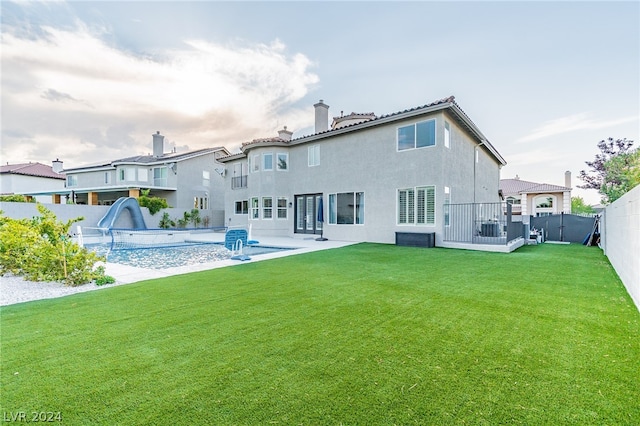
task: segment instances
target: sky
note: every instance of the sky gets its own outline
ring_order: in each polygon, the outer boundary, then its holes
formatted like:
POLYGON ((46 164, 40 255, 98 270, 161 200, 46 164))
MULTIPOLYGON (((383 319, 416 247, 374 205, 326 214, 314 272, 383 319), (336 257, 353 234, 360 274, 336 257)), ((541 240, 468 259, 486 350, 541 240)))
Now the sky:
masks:
POLYGON ((243 141, 274 136, 286 125, 295 138, 313 133, 315 103, 321 99, 330 107, 329 116, 369 112, 382 115, 417 107, 451 95, 507 162, 500 176, 563 186, 565 170, 572 171, 573 196, 581 196, 590 205, 600 201, 597 191, 579 189, 579 173, 598 153, 597 142, 609 137, 630 139, 640 146, 640 2, 612 2, 422 1, 406 2, 211 2, 127 2, 1 1, 1 23, 1 164, 36 162, 47 164, 58 157, 67 169, 152 152, 152 134, 159 130, 165 137, 165 150, 183 151, 222 145, 236 153, 243 141))

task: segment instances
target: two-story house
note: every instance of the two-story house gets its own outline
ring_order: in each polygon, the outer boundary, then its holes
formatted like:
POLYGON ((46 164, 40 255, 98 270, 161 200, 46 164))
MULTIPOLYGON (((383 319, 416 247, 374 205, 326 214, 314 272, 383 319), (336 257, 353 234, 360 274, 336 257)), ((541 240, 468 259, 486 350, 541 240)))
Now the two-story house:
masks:
POLYGON ((201 215, 212 218, 211 226, 222 226, 224 221, 224 188, 222 174, 223 166, 218 159, 229 155, 229 151, 223 147, 207 148, 180 153, 176 152, 164 153, 164 136, 157 132, 153 137, 153 147, 152 154, 129 157, 97 164, 65 169, 66 179, 66 189, 64 193, 60 192, 54 194, 54 202, 64 202, 63 197, 72 197, 75 203, 93 205, 110 205, 121 197, 139 197, 142 190, 150 190, 149 195, 164 198, 171 207, 202 210, 201 215))
POLYGON ((500 182, 500 190, 506 202, 512 205, 514 215, 527 216, 544 216, 563 213, 571 213, 571 172, 566 170, 564 178, 566 184, 562 186, 551 184, 534 182, 522 180, 517 176, 512 179, 502 179, 500 182))
POLYGON ((328 106, 321 101, 315 105, 315 134, 292 139, 292 133, 286 129, 279 131, 278 137, 254 140, 242 145, 241 152, 218 159, 226 168, 225 214, 227 226, 251 226, 255 235, 312 237, 321 233, 332 239, 389 243, 394 242, 396 232, 435 233, 436 244, 441 246, 444 226, 448 226, 444 205, 451 203, 482 203, 499 201, 500 168, 507 163, 455 101, 453 96, 426 105, 382 116, 370 113, 336 117, 332 125, 328 123, 328 106), (318 208, 322 201, 324 222, 319 221, 318 208))
MULTIPOLYGON (((8 164, 0 166, 0 195, 22 194, 33 191, 47 191, 64 190, 65 184, 65 174, 61 173, 63 163, 56 159, 51 166, 36 162, 34 163, 8 164)), ((41 203, 51 203, 51 197, 47 195, 33 195, 32 198, 41 203)))

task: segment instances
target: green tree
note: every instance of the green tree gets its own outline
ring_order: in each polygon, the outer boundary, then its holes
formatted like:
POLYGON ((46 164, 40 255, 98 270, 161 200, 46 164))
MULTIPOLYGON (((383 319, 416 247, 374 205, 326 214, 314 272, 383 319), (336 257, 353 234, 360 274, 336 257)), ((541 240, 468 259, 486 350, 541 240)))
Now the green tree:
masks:
POLYGON ((604 163, 604 168, 606 172, 605 178, 600 192, 604 194, 608 202, 613 202, 632 189, 640 183, 640 149, 636 150, 613 157, 604 163))
POLYGON ((584 198, 577 196, 571 198, 571 212, 576 214, 585 213, 596 213, 593 207, 589 205, 585 204, 584 198))
POLYGON ((631 148, 633 144, 633 140, 608 138, 597 143, 600 153, 596 155, 594 160, 585 162, 591 170, 589 171, 581 170, 579 177, 585 184, 577 186, 586 189, 596 189, 602 196, 602 202, 606 204, 614 201, 621 195, 630 189, 629 184, 624 182, 624 177, 632 178, 633 173, 629 174, 628 168, 633 160, 633 152, 631 148))

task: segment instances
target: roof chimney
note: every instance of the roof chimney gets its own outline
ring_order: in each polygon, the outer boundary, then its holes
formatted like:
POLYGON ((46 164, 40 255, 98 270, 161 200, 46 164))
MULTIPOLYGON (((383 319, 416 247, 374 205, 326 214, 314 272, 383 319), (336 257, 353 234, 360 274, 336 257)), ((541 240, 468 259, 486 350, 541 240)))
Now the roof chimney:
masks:
POLYGON ((286 141, 290 141, 292 137, 293 132, 289 131, 288 131, 286 126, 284 126, 284 129, 278 131, 278 135, 282 140, 286 141))
POLYGON ((159 133, 161 132, 157 131, 156 134, 153 134, 153 156, 156 157, 160 157, 163 155, 164 151, 164 136, 159 133))
POLYGON ((319 100, 318 104, 314 104, 315 112, 315 133, 319 133, 324 132, 328 130, 328 119, 329 117, 328 112, 329 106, 323 103, 323 100, 319 100))
POLYGON ((565 187, 571 188, 571 172, 569 171, 565 171, 565 187))
POLYGON ((56 160, 52 161, 52 168, 55 173, 61 173, 63 169, 63 162, 61 161, 57 158, 56 160))

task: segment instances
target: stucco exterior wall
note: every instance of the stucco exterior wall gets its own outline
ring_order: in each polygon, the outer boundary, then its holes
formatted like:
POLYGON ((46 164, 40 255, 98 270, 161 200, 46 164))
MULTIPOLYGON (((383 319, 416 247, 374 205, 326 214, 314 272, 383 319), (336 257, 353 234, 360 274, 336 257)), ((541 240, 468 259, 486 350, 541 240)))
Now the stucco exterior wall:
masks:
MULTIPOLYGON (((65 179, 55 179, 7 173, 0 176, 0 192, 3 194, 17 194, 31 191, 35 188, 44 191, 64 189, 65 185, 65 179)), ((40 202, 44 204, 48 204, 53 202, 52 196, 46 195, 35 197, 36 201, 40 202)))
MULTIPOLYGON (((322 193, 325 205, 324 236, 331 239, 388 243, 395 243, 395 232, 436 232, 436 244, 442 241, 442 207, 445 185, 451 189, 451 203, 478 202, 498 202, 499 165, 484 148, 479 148, 477 164, 475 160, 475 142, 468 133, 442 112, 426 116, 408 119, 288 146, 261 146, 248 150, 250 165, 256 155, 261 161, 265 153, 289 152, 289 171, 262 171, 248 173, 248 188, 240 190, 228 190, 225 210, 232 226, 242 225, 242 218, 234 212, 234 201, 266 196, 273 197, 275 205, 277 197, 286 197, 293 207, 287 207, 287 219, 274 219, 247 220, 256 235, 294 235, 295 195, 322 193), (435 225, 398 225, 398 189, 435 185, 435 225), (345 225, 329 224, 327 210, 329 193, 364 192, 364 224, 345 225), (436 145, 422 148, 398 151, 396 138, 398 127, 426 120, 436 118, 436 145), (308 148, 316 145, 320 146, 320 165, 308 166, 308 148), (444 147, 444 120, 449 123, 451 130, 451 148, 444 147)), ((226 164, 227 170, 233 170, 233 164, 247 159, 235 159, 226 164)), ((230 174, 225 185, 230 188, 230 174)))

